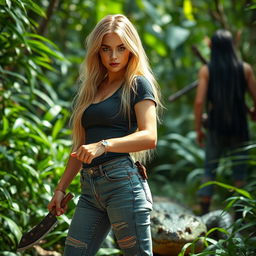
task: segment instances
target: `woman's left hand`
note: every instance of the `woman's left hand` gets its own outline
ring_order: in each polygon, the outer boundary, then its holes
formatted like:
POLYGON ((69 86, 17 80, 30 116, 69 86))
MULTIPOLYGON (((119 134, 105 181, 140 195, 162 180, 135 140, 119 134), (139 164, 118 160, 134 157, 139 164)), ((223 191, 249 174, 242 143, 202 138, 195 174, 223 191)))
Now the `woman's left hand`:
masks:
POLYGON ((71 156, 76 158, 82 162, 85 163, 90 164, 94 158, 95 158, 105 153, 105 147, 100 143, 102 142, 97 142, 99 143, 94 143, 80 146, 77 151, 71 153, 71 156))

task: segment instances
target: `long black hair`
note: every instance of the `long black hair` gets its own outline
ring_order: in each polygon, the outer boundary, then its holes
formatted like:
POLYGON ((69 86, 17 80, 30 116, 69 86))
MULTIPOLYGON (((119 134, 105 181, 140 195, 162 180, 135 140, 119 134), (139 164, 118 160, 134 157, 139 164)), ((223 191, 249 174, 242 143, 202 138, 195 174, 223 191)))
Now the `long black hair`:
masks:
POLYGON ((247 139, 248 133, 246 118, 246 109, 244 95, 246 87, 246 83, 243 68, 243 62, 238 57, 235 51, 232 35, 228 30, 217 30, 211 39, 211 57, 209 65, 208 63, 209 71, 209 86, 207 98, 208 100, 209 124, 211 129, 215 130, 219 134, 225 136, 232 136, 239 137, 243 140, 247 139))

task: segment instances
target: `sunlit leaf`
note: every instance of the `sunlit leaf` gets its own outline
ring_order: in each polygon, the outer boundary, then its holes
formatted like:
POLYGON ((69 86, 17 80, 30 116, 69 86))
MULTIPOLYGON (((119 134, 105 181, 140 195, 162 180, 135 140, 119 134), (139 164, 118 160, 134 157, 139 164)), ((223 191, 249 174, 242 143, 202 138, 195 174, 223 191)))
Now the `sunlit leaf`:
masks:
POLYGON ((53 50, 48 47, 48 46, 37 40, 26 39, 27 43, 28 43, 32 50, 43 56, 44 56, 44 54, 53 56, 54 57, 60 60, 64 60, 63 56, 58 52, 58 54, 56 50, 53 50))
POLYGON ((37 89, 34 89, 34 93, 46 103, 50 106, 53 107, 55 105, 51 98, 46 94, 43 92, 37 89))
POLYGON ((8 202, 9 203, 7 204, 12 203, 12 199, 10 194, 8 190, 6 188, 2 187, 0 187, 0 194, 2 194, 8 202))
POLYGON ((44 116, 44 119, 48 121, 50 121, 58 116, 60 112, 62 109, 62 107, 58 105, 55 105, 51 107, 44 116))
POLYGON ((154 47, 155 51, 160 55, 162 56, 166 56, 167 52, 165 46, 161 41, 151 34, 146 32, 143 34, 145 41, 149 46, 154 47))
POLYGON ((23 126, 24 125, 24 121, 23 118, 17 118, 14 123, 12 129, 14 130, 19 128, 23 126))
POLYGON ((217 185, 221 187, 225 188, 232 191, 232 190, 248 198, 252 199, 252 197, 248 191, 247 193, 247 191, 230 185, 215 181, 212 181, 205 183, 199 187, 201 187, 201 188, 205 187, 209 185, 217 185))
POLYGON ((11 8, 11 1, 9 0, 5 0, 6 4, 7 4, 8 8, 11 8))
POLYGON ((123 5, 121 0, 108 0, 107 2, 104 0, 99 0, 97 1, 95 6, 97 11, 96 10, 97 15, 97 19, 98 21, 104 17, 105 16, 110 14, 109 10, 109 6, 111 6, 111 14, 118 14, 123 13, 123 9, 122 7, 123 5))
POLYGON ((184 43, 186 39, 187 39, 190 34, 190 32, 189 30, 178 26, 170 25, 167 30, 166 37, 166 42, 169 46, 171 49, 175 49, 183 43, 184 43))
POLYGON ((121 252, 119 249, 113 248, 100 248, 100 249, 96 255, 99 256, 103 256, 108 255, 112 256, 113 255, 120 255, 120 251, 121 252))
POLYGON ((30 175, 34 176, 35 178, 39 178, 39 174, 37 170, 36 170, 31 166, 25 163, 22 163, 22 165, 28 172, 29 170, 30 175))
POLYGON ((53 139, 55 139, 60 131, 63 127, 64 123, 65 120, 59 119, 55 124, 53 128, 52 135, 53 139))
POLYGON ((46 16, 44 11, 38 4, 37 5, 35 1, 31 0, 26 0, 26 7, 30 9, 39 15, 45 18, 46 18, 46 16))
POLYGON ((193 9, 191 0, 183 0, 183 8, 185 17, 189 20, 193 21, 195 20, 193 14, 193 9))

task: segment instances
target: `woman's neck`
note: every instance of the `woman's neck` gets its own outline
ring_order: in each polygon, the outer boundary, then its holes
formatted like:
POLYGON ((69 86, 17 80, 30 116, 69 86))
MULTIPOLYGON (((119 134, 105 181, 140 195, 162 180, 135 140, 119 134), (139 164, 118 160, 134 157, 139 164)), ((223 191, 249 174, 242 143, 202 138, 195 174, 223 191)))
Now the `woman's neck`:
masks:
POLYGON ((118 72, 109 72, 107 77, 106 82, 108 84, 117 83, 115 82, 122 81, 124 78, 125 70, 121 70, 118 72))

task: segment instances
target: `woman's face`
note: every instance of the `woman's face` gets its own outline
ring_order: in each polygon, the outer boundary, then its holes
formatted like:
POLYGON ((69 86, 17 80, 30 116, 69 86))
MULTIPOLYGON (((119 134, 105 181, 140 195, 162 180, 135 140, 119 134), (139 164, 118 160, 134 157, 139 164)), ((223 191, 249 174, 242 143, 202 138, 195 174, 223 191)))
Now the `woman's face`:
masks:
POLYGON ((102 63, 106 68, 109 72, 118 72, 124 69, 128 63, 129 61, 130 51, 126 48, 118 35, 114 33, 109 33, 104 36, 102 42, 99 52, 102 63))

